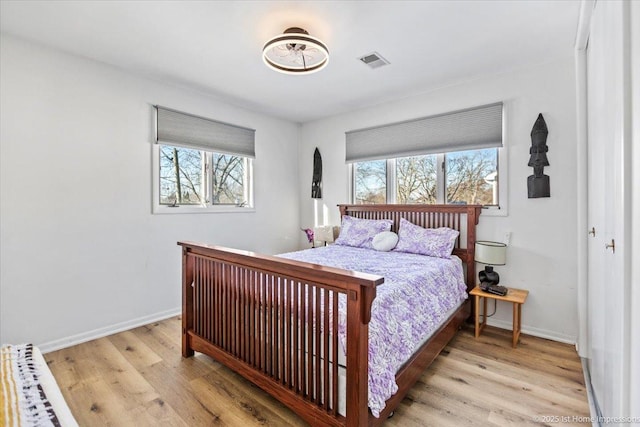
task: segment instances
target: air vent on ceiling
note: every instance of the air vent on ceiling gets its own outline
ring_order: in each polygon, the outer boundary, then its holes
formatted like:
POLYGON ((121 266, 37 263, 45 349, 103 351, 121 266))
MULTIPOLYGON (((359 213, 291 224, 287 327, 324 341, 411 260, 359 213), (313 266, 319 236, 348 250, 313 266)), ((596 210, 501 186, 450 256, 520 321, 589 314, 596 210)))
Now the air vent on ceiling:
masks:
POLYGON ((377 52, 372 53, 368 54, 361 57, 359 59, 361 62, 373 69, 379 68, 390 63, 385 59, 377 52))

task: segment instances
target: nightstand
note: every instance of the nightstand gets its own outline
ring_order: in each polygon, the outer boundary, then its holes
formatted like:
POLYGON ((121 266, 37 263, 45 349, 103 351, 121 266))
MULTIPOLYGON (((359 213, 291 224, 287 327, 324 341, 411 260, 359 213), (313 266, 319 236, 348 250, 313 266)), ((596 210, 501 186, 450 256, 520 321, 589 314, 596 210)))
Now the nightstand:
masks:
POLYGON ((478 285, 469 293, 475 297, 475 336, 477 339, 487 323, 486 312, 487 314, 487 299, 510 302, 513 304, 513 338, 512 347, 516 347, 521 331, 521 309, 527 298, 529 291, 520 289, 508 288, 507 294, 503 296, 493 294, 482 291, 480 287, 478 285), (480 299, 483 298, 483 322, 480 324, 480 299))

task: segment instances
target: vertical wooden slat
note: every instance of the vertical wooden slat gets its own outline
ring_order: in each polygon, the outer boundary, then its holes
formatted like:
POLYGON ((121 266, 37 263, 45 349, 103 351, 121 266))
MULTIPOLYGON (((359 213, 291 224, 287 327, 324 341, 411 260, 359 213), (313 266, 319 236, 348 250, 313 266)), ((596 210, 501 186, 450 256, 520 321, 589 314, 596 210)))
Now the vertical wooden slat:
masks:
POLYGON ((223 329, 224 325, 224 321, 223 317, 226 306, 223 301, 224 284, 223 271, 223 267, 221 263, 217 263, 217 272, 218 276, 217 283, 217 294, 219 307, 219 311, 217 317, 218 323, 217 327, 218 337, 218 343, 222 344, 224 335, 223 329))
POLYGON ((322 358, 324 362, 323 365, 323 400, 322 398, 323 407, 326 411, 329 407, 329 354, 329 337, 330 333, 329 326, 329 316, 330 312, 329 301, 329 290, 324 288, 323 293, 322 315, 323 321, 323 345, 322 358))
POLYGON ((306 305, 308 313, 306 329, 307 327, 307 394, 310 400, 312 400, 313 388, 313 316, 313 289, 315 285, 310 285, 307 290, 307 298, 306 305))
POLYGON ((251 306, 251 284, 249 280, 249 270, 243 267, 244 285, 244 305, 244 313, 242 325, 244 329, 244 347, 243 360, 251 365, 251 317, 252 315, 250 310, 251 306))
POLYGON ((254 316, 254 307, 253 294, 254 296, 253 288, 254 284, 253 277, 253 270, 247 270, 247 340, 247 362, 254 366, 253 342, 254 338, 254 322, 253 324, 254 316))
POLYGON ((228 292, 228 304, 229 309, 228 320, 228 325, 227 336, 229 341, 228 350, 230 353, 234 354, 235 342, 234 336, 238 335, 234 332, 235 324, 235 319, 234 315, 235 309, 235 294, 234 290, 233 267, 232 265, 228 265, 228 279, 226 284, 228 292))
POLYGON ((321 309, 320 286, 315 286, 315 326, 314 330, 315 338, 315 346, 314 350, 315 358, 315 383, 314 392, 315 400, 319 405, 321 402, 320 396, 321 392, 321 369, 322 365, 321 356, 321 309))
POLYGON ((332 331, 331 329, 332 335, 332 402, 331 406, 332 410, 332 414, 337 414, 338 408, 338 301, 340 293, 332 292, 333 301, 332 302, 333 307, 332 314, 332 331))
POLYGON ((282 385, 284 382, 284 341, 285 327, 284 322, 285 318, 284 313, 284 278, 278 278, 279 286, 279 293, 278 298, 276 301, 278 305, 278 330, 277 330, 279 338, 278 339, 278 377, 282 385))
POLYGON ((199 280, 200 284, 200 288, 199 309, 201 314, 200 331, 203 337, 208 338, 207 335, 208 331, 207 324, 207 292, 208 280, 207 273, 206 269, 208 264, 206 260, 201 258, 199 264, 198 272, 200 276, 199 280))
POLYGON ((292 387, 295 392, 299 392, 299 351, 300 353, 298 338, 300 326, 300 310, 298 298, 299 298, 299 291, 300 283, 297 279, 293 285, 293 326, 292 330, 293 338, 293 374, 292 387))
POLYGON ((279 364, 279 349, 280 345, 279 338, 279 322, 280 320, 279 315, 278 292, 277 279, 273 276, 271 277, 272 283, 272 291, 273 289, 272 302, 273 309, 272 316, 274 317, 273 324, 273 329, 272 333, 274 345, 273 350, 273 364, 272 369, 273 375, 276 380, 278 379, 279 372, 278 368, 279 364))
POLYGON ((308 284, 304 283, 301 288, 300 297, 300 310, 301 316, 299 329, 300 337, 299 361, 300 381, 300 393, 303 397, 306 393, 306 380, 307 376, 306 367, 305 348, 306 344, 306 312, 307 308, 306 299, 308 284))
POLYGON ((213 262, 208 259, 206 264, 207 286, 206 300, 207 308, 207 318, 206 316, 207 334, 208 340, 213 341, 213 319, 212 315, 215 308, 213 304, 213 283, 214 279, 212 269, 213 271, 213 262))
POLYGON ((213 339, 216 344, 220 343, 219 339, 218 330, 218 314, 221 309, 221 306, 218 299, 218 263, 212 261, 212 272, 213 276, 212 283, 212 299, 213 309, 212 320, 213 324, 212 327, 213 339))
POLYGON ((260 293, 261 295, 261 284, 260 277, 261 273, 258 271, 254 271, 254 297, 255 301, 254 306, 255 312, 254 317, 255 327, 254 360, 256 369, 261 370, 261 345, 262 341, 261 330, 262 307, 260 293))
POLYGON ((219 293, 221 307, 222 309, 219 314, 219 320, 220 324, 219 326, 220 336, 219 341, 224 350, 226 348, 226 344, 225 321, 224 317, 228 309, 227 302, 225 296, 225 282, 226 278, 225 271, 225 265, 222 263, 220 263, 218 268, 220 276, 219 283, 220 288, 219 293))
POLYGON ((228 265, 225 265, 225 306, 226 310, 225 315, 225 332, 226 350, 231 353, 232 349, 232 333, 233 329, 232 324, 232 280, 231 276, 232 272, 232 266, 228 265))
POLYGON ((293 280, 287 280, 285 283, 286 296, 285 303, 285 332, 286 336, 285 357, 285 365, 286 383, 290 389, 292 386, 292 365, 291 361, 292 347, 292 338, 291 334, 292 328, 292 315, 291 311, 292 299, 292 292, 293 280))
POLYGON ((201 318, 200 331, 203 337, 207 338, 207 296, 207 285, 208 280, 206 268, 208 263, 207 264, 207 260, 200 258, 200 264, 198 270, 200 277, 199 281, 201 286, 200 295, 200 300, 199 307, 200 305, 201 318))
POLYGON ((267 372, 267 346, 266 333, 267 329, 266 318, 267 309, 266 288, 266 278, 264 273, 260 272, 259 274, 260 290, 261 288, 260 297, 260 308, 261 312, 260 319, 260 367, 261 371, 265 373, 267 372))
POLYGON ((269 375, 273 377, 273 352, 275 347, 273 344, 273 280, 273 276, 269 275, 267 282, 268 283, 267 298, 268 305, 267 310, 267 314, 269 326, 267 328, 267 338, 268 342, 267 353, 267 367, 269 375))
POLYGON ((225 265, 221 263, 219 269, 221 276, 219 283, 220 285, 220 291, 219 289, 220 298, 223 309, 221 311, 219 316, 220 320, 220 339, 223 344, 224 342, 224 348, 226 348, 227 335, 225 329, 226 325, 226 321, 225 316, 227 315, 229 308, 226 293, 226 282, 227 278, 225 265))
POLYGON ((200 297, 199 294, 200 290, 199 279, 199 264, 200 260, 196 257, 194 258, 193 277, 193 294, 194 316, 194 331, 198 334, 200 334, 200 317, 199 301, 200 297))
POLYGON ((243 339, 242 316, 242 271, 240 267, 234 266, 235 277, 234 278, 235 304, 235 309, 236 309, 234 318, 235 326, 235 334, 236 338, 235 343, 235 349, 234 353, 237 358, 242 358, 242 345, 243 339))
POLYGON ((206 315, 206 280, 207 280, 205 271, 206 267, 206 261, 200 257, 197 264, 197 269, 199 288, 199 295, 198 302, 197 306, 200 313, 199 329, 199 333, 204 337, 206 337, 206 321, 205 323, 206 315))
POLYGON ((202 270, 204 277, 202 281, 204 286, 203 299, 202 304, 204 305, 203 310, 205 314, 203 320, 204 335, 210 342, 211 338, 211 315, 210 317, 212 307, 210 301, 211 276, 209 268, 211 264, 209 260, 202 259, 202 270))
POLYGON ((227 318, 227 351, 232 354, 234 350, 234 342, 233 335, 234 337, 235 319, 233 315, 235 312, 234 302, 233 281, 233 265, 226 265, 227 279, 224 284, 227 290, 227 305, 228 309, 227 318))
POLYGON ((201 309, 201 294, 202 286, 200 280, 200 267, 201 261, 197 256, 194 261, 194 307, 196 311, 194 326, 196 333, 201 334, 202 332, 201 322, 202 318, 201 309))
POLYGON ((232 265, 226 265, 226 279, 225 283, 227 300, 226 303, 227 312, 225 318, 226 316, 226 329, 227 351, 232 353, 233 337, 233 327, 232 323, 233 317, 233 305, 232 272, 232 265))
POLYGON ((232 290, 232 299, 231 303, 232 307, 232 349, 232 354, 237 356, 238 352, 238 345, 239 337, 237 331, 239 331, 238 318, 238 291, 237 287, 238 279, 238 270, 236 266, 232 266, 231 288, 232 290))
POLYGON ((260 330, 259 326, 260 320, 260 304, 259 295, 260 291, 259 276, 259 271, 254 271, 252 275, 253 287, 253 335, 253 364, 255 368, 260 369, 260 358, 259 354, 260 348, 260 330))
POLYGON ((238 300, 239 306, 239 312, 238 321, 240 328, 240 336, 239 349, 238 353, 241 360, 246 360, 246 347, 247 341, 246 318, 247 320, 246 311, 246 269, 242 268, 238 268, 239 272, 239 296, 238 300))

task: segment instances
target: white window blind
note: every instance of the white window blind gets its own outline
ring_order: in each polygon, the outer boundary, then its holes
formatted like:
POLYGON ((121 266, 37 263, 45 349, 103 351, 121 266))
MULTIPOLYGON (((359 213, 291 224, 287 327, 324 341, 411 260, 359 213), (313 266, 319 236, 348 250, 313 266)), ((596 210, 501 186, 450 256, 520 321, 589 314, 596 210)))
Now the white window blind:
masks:
POLYGON ((497 147, 502 147, 502 102, 423 118, 346 132, 346 159, 347 163, 371 160, 384 159, 429 154, 497 147))
POLYGON ((162 107, 156 106, 157 113, 156 128, 156 143, 193 148, 246 157, 255 159, 255 130, 225 123, 162 107))

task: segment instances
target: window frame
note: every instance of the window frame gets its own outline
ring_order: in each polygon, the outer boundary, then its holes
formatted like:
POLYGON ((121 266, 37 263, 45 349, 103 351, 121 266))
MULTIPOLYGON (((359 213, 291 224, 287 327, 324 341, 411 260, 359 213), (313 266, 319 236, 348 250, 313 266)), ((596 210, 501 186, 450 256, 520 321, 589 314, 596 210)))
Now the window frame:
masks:
POLYGON ((205 204, 193 205, 181 205, 173 206, 160 203, 160 150, 161 146, 167 146, 172 147, 176 145, 158 143, 152 145, 152 214, 179 214, 202 213, 244 213, 255 212, 254 199, 253 159, 245 156, 232 155, 244 158, 245 164, 245 181, 244 190, 247 195, 247 205, 242 207, 237 205, 225 204, 213 204, 212 199, 213 185, 212 172, 211 168, 213 154, 227 154, 211 150, 197 149, 205 154, 205 174, 202 185, 205 192, 205 204))
MULTIPOLYGON (((495 147, 498 151, 497 160, 498 172, 500 178, 498 192, 498 205, 489 205, 483 206, 483 215, 494 216, 508 216, 508 174, 507 149, 504 144, 502 147, 495 147)), ((438 153, 436 156, 436 204, 445 204, 446 183, 445 162, 445 155, 449 153, 438 153)), ((396 188, 397 184, 396 167, 396 158, 386 159, 386 176, 387 182, 386 189, 387 203, 391 204, 395 204, 397 199, 396 188)), ((355 203, 355 170, 354 163, 348 163, 349 199, 351 203, 355 203)))

